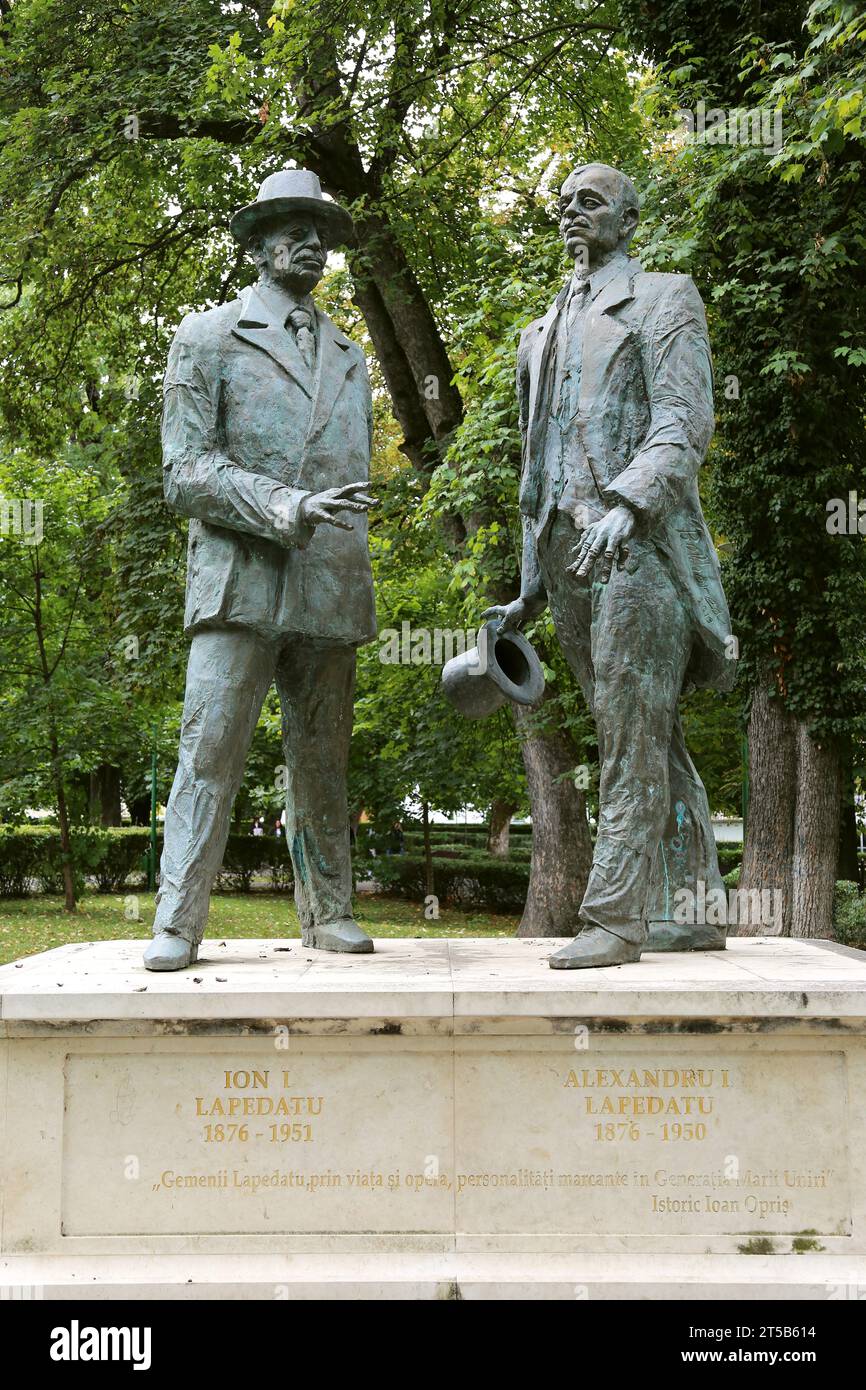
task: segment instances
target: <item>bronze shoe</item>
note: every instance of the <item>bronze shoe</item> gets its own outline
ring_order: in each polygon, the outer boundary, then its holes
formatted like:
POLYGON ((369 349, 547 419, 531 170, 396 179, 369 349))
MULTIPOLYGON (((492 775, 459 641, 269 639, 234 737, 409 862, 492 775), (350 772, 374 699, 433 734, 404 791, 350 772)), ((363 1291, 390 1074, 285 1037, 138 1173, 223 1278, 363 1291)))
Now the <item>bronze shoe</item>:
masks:
POLYGON ((548 957, 548 963, 551 969, 574 969, 603 967, 638 962, 641 957, 642 946, 624 940, 598 926, 586 927, 571 941, 548 957))
POLYGON ((183 969, 197 960, 198 945, 189 942, 177 933, 163 931, 157 933, 144 951, 143 959, 145 967, 152 971, 171 971, 183 969))
POLYGON ((707 924, 682 924, 670 921, 649 922, 649 936, 642 949, 647 952, 679 952, 724 950, 726 945, 726 936, 724 928, 707 924))
POLYGON ((333 922, 302 928, 302 943, 304 947, 340 953, 371 953, 374 949, 373 942, 350 917, 333 922))

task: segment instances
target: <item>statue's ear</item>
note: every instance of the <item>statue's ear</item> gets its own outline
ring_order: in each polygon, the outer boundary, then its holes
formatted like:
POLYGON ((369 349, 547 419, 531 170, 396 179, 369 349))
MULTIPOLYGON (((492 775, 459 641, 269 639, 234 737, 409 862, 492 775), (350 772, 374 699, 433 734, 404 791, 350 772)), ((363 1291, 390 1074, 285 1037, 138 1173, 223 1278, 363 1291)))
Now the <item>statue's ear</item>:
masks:
POLYGON ((621 240, 625 242, 629 242, 637 227, 639 220, 639 210, 635 207, 626 207, 621 214, 621 240))

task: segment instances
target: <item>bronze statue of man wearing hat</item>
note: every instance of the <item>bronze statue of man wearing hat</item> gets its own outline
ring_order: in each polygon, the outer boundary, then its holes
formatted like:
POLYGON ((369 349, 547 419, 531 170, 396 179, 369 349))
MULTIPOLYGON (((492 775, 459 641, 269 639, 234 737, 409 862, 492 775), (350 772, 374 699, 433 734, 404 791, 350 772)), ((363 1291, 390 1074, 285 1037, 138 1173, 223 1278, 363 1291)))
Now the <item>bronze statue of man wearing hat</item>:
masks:
POLYGON ((234 302, 183 318, 171 348, 164 385, 163 445, 165 494, 171 508, 190 519, 185 629, 191 640, 177 770, 166 813, 161 875, 153 933, 144 958, 148 970, 177 970, 195 961, 206 924, 212 883, 221 864, 248 748, 267 692, 275 681, 281 702, 286 785, 286 830, 304 946, 332 951, 370 952, 373 943, 353 920, 346 783, 357 647, 377 635, 367 536, 368 482, 372 437, 372 398, 364 355, 314 303, 310 293, 322 276, 328 250, 352 239, 349 212, 325 198, 314 173, 287 169, 264 180, 256 201, 233 216, 230 230, 255 261, 260 278, 234 302))
POLYGON ((580 683, 597 725, 600 763, 599 820, 592 869, 573 939, 549 958, 551 967, 564 969, 615 965, 639 960, 642 950, 711 950, 725 947, 724 928, 692 919, 680 890, 691 890, 693 903, 723 890, 705 790, 687 751, 677 706, 681 693, 689 687, 731 688, 735 649, 715 551, 702 515, 697 479, 714 427, 711 358, 703 304, 687 275, 647 273, 627 251, 639 218, 637 192, 626 174, 601 163, 575 168, 560 189, 560 231, 574 270, 547 313, 524 329, 518 353, 518 393, 524 448, 520 502, 524 537, 521 594, 512 604, 488 610, 505 633, 550 608, 562 650, 580 683))

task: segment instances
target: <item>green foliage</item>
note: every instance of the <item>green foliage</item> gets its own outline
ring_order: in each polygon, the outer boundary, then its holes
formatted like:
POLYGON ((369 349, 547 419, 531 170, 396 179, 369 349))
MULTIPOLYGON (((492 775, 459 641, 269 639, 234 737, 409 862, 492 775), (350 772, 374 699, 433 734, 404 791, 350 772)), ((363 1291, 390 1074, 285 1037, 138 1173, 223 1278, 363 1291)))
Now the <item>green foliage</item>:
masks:
MULTIPOLYGON (((668 66, 645 81, 641 112, 631 109, 630 59, 616 46, 616 14, 557 1, 473 0, 471 4, 281 3, 272 13, 191 0, 143 0, 131 7, 95 0, 84 14, 60 0, 17 0, 0 21, 0 350, 5 368, 0 423, 1 488, 46 499, 46 540, 39 550, 51 681, 47 690, 33 657, 33 550, 1 540, 0 817, 53 803, 56 766, 74 789, 102 762, 120 767, 126 803, 148 796, 150 742, 156 728, 162 802, 174 761, 185 651, 181 636, 184 530, 161 501, 159 385, 170 335, 186 309, 221 302, 253 275, 226 233, 230 214, 276 166, 303 161, 336 173, 328 190, 385 221, 419 283, 454 366, 465 418, 444 446, 431 487, 400 452, 383 373, 375 362, 377 488, 385 501, 371 528, 381 627, 474 628, 485 605, 512 596, 518 575, 517 488, 519 459, 513 375, 519 329, 548 305, 566 272, 551 212, 554 188, 569 163, 596 156, 650 176, 641 252, 648 266, 693 270, 709 303, 719 385, 738 375, 740 401, 718 396, 720 421, 707 498, 750 683, 770 664, 776 690, 819 729, 856 734, 863 724, 863 538, 826 535, 825 502, 859 485, 864 451, 860 380, 866 355, 863 305, 863 21, 855 6, 818 0, 805 19, 805 5, 761 5, 758 19, 731 0, 707 11, 681 0, 649 10, 643 0, 622 0, 618 10, 634 51, 668 66), (780 153, 670 141, 674 109, 697 102, 781 104, 787 134, 780 153), (125 138, 134 113, 140 139, 125 138)), ((517 740, 507 713, 470 726, 440 699, 437 668, 382 664, 375 643, 361 651, 350 796, 388 826, 412 794, 438 809, 488 805, 499 792, 527 807, 517 740)), ((688 703, 684 720, 715 809, 738 810, 738 700, 688 703)), ((543 718, 571 734, 578 760, 595 763, 595 731, 546 618, 529 631, 544 660, 550 695, 543 718)), ((258 728, 235 820, 275 815, 282 797, 274 775, 283 758, 273 697, 258 728)), ((318 291, 321 303, 364 342, 351 265, 334 270, 318 291)))
POLYGON ((402 818, 407 797, 434 810, 453 813, 468 805, 486 809, 496 796, 508 796, 519 807, 527 803, 517 740, 510 717, 504 710, 483 721, 466 721, 443 697, 440 687, 441 666, 448 652, 474 647, 481 611, 468 616, 452 583, 453 567, 442 542, 439 525, 425 514, 408 466, 399 464, 390 471, 385 488, 377 487, 384 502, 371 527, 370 539, 380 639, 360 649, 350 770, 350 792, 353 806, 365 809, 383 828, 402 818), (396 633, 397 661, 388 635, 396 633))
POLYGON ((284 837, 267 834, 260 836, 230 834, 228 840, 221 869, 217 877, 217 887, 225 892, 247 893, 252 890, 254 876, 268 873, 273 890, 289 891, 294 887, 291 863, 284 837))
MULTIPOLYGON (((421 286, 449 349, 488 269, 476 239, 512 204, 512 256, 525 222, 546 223, 548 162, 579 151, 638 148, 625 59, 611 44, 616 16, 544 0, 474 0, 472 5, 281 3, 273 11, 216 7, 203 0, 144 0, 130 8, 95 0, 84 17, 60 0, 21 0, 2 16, 0 106, 4 161, 0 176, 0 342, 6 373, 0 435, 44 458, 65 449, 70 436, 99 461, 103 508, 90 645, 75 660, 96 672, 101 703, 59 753, 65 777, 75 780, 106 759, 121 767, 126 802, 145 796, 151 728, 156 725, 161 772, 172 764, 168 733, 175 727, 185 651, 181 639, 183 529, 162 504, 158 443, 159 381, 171 333, 187 308, 222 302, 254 274, 226 233, 230 214, 273 168, 297 161, 321 170, 327 187, 360 212, 382 217, 421 286), (138 645, 135 660, 117 657, 133 637, 138 645)), ((436 670, 386 669, 370 647, 361 654, 351 799, 388 820, 414 791, 435 808, 488 803, 499 789, 526 805, 516 738, 506 715, 472 730, 442 703, 436 670)), ((387 484, 386 508, 373 527, 382 627, 408 619, 426 627, 475 625, 489 594, 471 578, 474 557, 490 547, 513 575, 514 556, 501 547, 505 509, 474 527, 457 580, 431 513, 416 517, 426 485, 398 454, 382 376, 376 368, 377 478, 387 484)), ((280 797, 273 776, 282 758, 273 704, 264 711, 235 818, 274 813, 280 797)), ((33 716, 28 750, 18 749, 16 783, 7 793, 7 816, 45 802, 45 727, 33 716)), ((338 269, 320 291, 322 301, 355 336, 363 336, 350 272, 338 269)), ((510 426, 489 416, 489 460, 510 426)), ((538 291, 531 264, 524 299, 538 291)), ((380 254, 371 230, 366 256, 380 254)))
POLYGON ((715 813, 737 816, 742 813, 743 699, 739 692, 724 695, 708 690, 698 690, 687 695, 681 705, 681 715, 686 743, 706 790, 711 810, 715 813))
MULTIPOLYGON (((0 825, 0 897, 18 897, 26 895, 34 886, 44 893, 62 892, 61 846, 59 830, 46 826, 9 827, 0 825)), ((101 892, 121 892, 128 876, 139 870, 149 843, 148 832, 136 829, 103 829, 95 827, 78 827, 71 834, 73 861, 78 893, 84 892, 86 877, 92 877, 101 892)))
POLYGON ((39 871, 48 842, 48 832, 34 829, 12 829, 0 825, 0 897, 23 897, 29 890, 31 881, 39 877, 39 871))
MULTIPOLYGON (((90 880, 101 893, 122 892, 129 879, 140 886, 144 870, 144 858, 150 843, 149 830, 136 827, 75 827, 71 833, 73 858, 79 894, 90 880)), ((62 891, 60 831, 54 826, 0 826, 0 897, 22 897, 35 889, 47 894, 62 891)), ((266 875, 274 891, 289 892, 293 885, 291 865, 284 837, 231 834, 217 880, 218 889, 246 893, 252 890, 254 876, 266 875)), ((157 835, 157 854, 161 856, 162 834, 157 835)))
POLYGON ((833 925, 835 939, 842 944, 861 950, 866 949, 866 894, 858 890, 857 884, 848 882, 837 882, 835 887, 833 925))
POLYGON ((727 876, 734 870, 739 870, 743 854, 743 844, 730 842, 717 845, 717 852, 720 871, 727 883, 727 876))
MULTIPOLYGON (((88 867, 100 892, 121 892, 131 876, 140 874, 150 847, 150 831, 138 828, 107 828, 99 829, 92 827, 74 834, 74 845, 84 839, 91 847, 91 862, 88 867)), ((157 854, 161 852, 160 836, 158 837, 157 854)), ((48 891, 43 882, 43 891, 48 891)))
MULTIPOLYGON (((433 891, 442 903, 484 907, 494 911, 519 910, 525 901, 529 878, 529 865, 525 862, 495 859, 484 855, 467 855, 461 858, 435 858, 433 891)), ((427 896, 426 863, 423 855, 406 854, 383 857, 365 861, 355 861, 355 878, 372 877, 387 890, 398 892, 413 900, 423 902, 427 896)))
MULTIPOLYGON (((439 839, 433 839, 431 843, 431 854, 435 857, 466 857, 467 853, 472 854, 472 847, 463 842, 450 843, 439 839)), ((531 861, 532 851, 531 845, 510 844, 508 859, 531 861)), ((423 838, 416 836, 408 836, 406 840, 406 848, 409 853, 419 853, 423 851, 423 838)))
POLYGON ((104 493, 104 461, 99 450, 68 445, 60 458, 45 463, 28 450, 10 450, 0 461, 0 496, 24 507, 30 504, 41 507, 41 525, 28 536, 11 530, 0 538, 0 664, 5 676, 0 701, 0 817, 17 819, 28 806, 56 805, 58 775, 69 790, 73 779, 102 763, 143 758, 147 735, 142 714, 120 669, 125 665, 111 625, 112 581, 103 528, 110 505, 104 493))
POLYGON ((829 535, 826 507, 862 484, 866 431, 862 402, 862 347, 866 339, 866 289, 857 268, 866 252, 863 133, 859 121, 866 29, 852 4, 772 6, 757 20, 744 13, 732 30, 720 23, 733 7, 704 14, 684 5, 671 6, 660 29, 648 24, 644 8, 627 0, 625 12, 634 42, 639 34, 662 68, 644 92, 644 111, 653 130, 652 167, 640 253, 648 267, 690 269, 708 302, 717 379, 717 439, 710 460, 709 513, 724 551, 724 575, 747 686, 766 683, 817 736, 857 736, 866 713, 866 662, 861 615, 866 597, 866 548, 861 535, 829 535), (700 100, 708 108, 777 111, 783 124, 780 147, 683 139, 675 112, 696 109, 700 100))

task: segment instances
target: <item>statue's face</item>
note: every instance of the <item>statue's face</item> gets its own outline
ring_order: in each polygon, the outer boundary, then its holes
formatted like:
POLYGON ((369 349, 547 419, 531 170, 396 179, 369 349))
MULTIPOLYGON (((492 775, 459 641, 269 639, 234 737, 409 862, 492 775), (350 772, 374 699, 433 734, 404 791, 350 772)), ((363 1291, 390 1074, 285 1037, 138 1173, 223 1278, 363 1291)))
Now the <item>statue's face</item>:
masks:
POLYGON ((579 264, 592 268, 607 258, 634 229, 638 217, 634 210, 620 206, 621 185, 614 172, 597 166, 591 166, 569 176, 563 183, 559 200, 560 229, 567 252, 579 264))
POLYGON ((275 283, 297 294, 308 294, 321 279, 329 250, 324 224, 311 214, 299 213, 268 230, 261 240, 268 276, 275 283))

